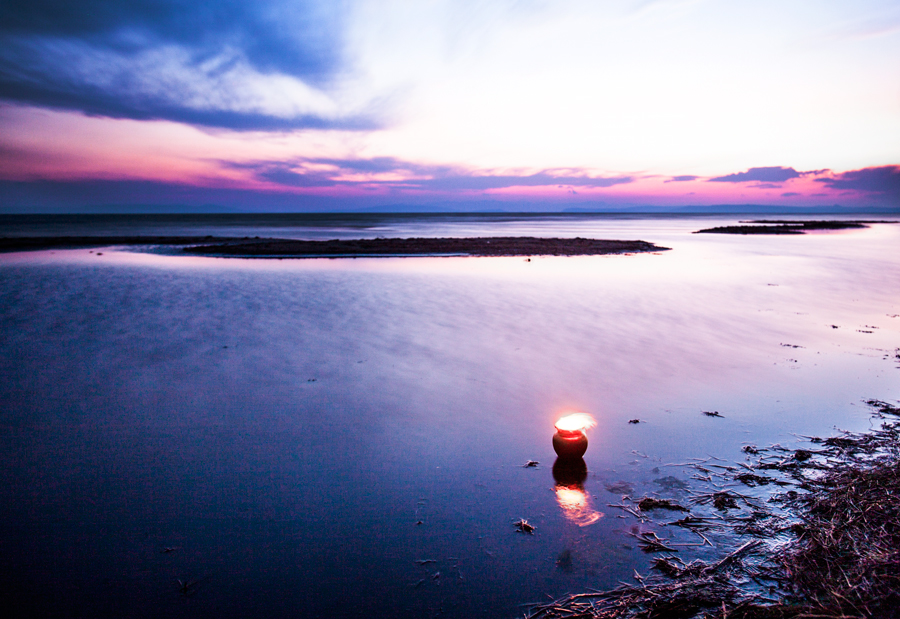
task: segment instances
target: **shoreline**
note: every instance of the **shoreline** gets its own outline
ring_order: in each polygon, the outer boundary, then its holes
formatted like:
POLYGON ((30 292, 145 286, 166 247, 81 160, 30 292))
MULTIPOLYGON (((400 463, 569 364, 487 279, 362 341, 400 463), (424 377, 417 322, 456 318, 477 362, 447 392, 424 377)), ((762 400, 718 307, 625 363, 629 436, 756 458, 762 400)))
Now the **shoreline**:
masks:
POLYGON ((808 447, 784 447, 777 444, 762 448, 748 443, 742 450, 751 462, 715 463, 697 458, 682 465, 703 474, 692 477, 706 484, 689 490, 682 498, 685 504, 649 497, 623 496, 619 508, 629 510, 646 526, 642 532, 632 533, 645 553, 656 555, 650 565, 655 574, 635 574, 636 585, 621 583, 617 589, 570 594, 556 601, 534 604, 525 619, 561 619, 572 616, 587 619, 632 619, 675 616, 687 618, 782 619, 820 618, 853 619, 897 616, 900 593, 895 584, 900 574, 900 508, 895 501, 900 484, 900 407, 873 398, 866 402, 880 426, 863 432, 844 432, 830 437, 800 436, 808 447), (731 539, 714 560, 680 559, 678 546, 703 545, 672 543, 673 534, 669 526, 692 532, 709 545, 714 533, 731 539), (757 493, 751 489, 772 486, 757 493), (653 511, 667 512, 665 516, 649 513, 653 511))
POLYGON ((0 252, 26 251, 113 246, 118 245, 134 246, 147 245, 182 246, 185 253, 212 257, 297 258, 319 258, 460 256, 483 257, 518 256, 579 256, 641 253, 665 251, 671 249, 640 240, 609 240, 577 238, 505 237, 393 238, 333 240, 316 241, 268 238, 193 236, 58 236, 54 237, 12 237, 0 238, 0 252))

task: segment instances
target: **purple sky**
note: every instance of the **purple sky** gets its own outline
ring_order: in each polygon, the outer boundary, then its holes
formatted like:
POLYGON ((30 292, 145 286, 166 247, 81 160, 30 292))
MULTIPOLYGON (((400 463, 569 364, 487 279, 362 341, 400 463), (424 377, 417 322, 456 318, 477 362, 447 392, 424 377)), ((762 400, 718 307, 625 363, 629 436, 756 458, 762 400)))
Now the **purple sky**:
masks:
POLYGON ((900 210, 900 7, 894 2, 667 0, 558 1, 524 0, 401 2, 102 0, 4 2, 0 11, 0 212, 107 210, 338 211, 392 208, 436 210, 713 209, 749 204, 814 211, 834 208, 900 210))

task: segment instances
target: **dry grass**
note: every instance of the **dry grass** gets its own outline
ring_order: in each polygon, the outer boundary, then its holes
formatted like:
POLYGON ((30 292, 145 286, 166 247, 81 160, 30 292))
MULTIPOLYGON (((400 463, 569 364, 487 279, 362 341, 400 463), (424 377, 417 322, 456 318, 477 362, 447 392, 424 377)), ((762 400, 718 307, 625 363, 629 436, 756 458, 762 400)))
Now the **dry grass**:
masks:
POLYGON ((796 538, 788 552, 778 558, 794 591, 833 616, 891 617, 900 615, 900 459, 900 423, 896 420, 900 410, 882 402, 872 401, 882 419, 893 417, 894 421, 885 421, 878 430, 862 435, 848 435, 823 441, 828 459, 822 476, 801 483, 807 493, 785 496, 785 502, 800 520, 793 528, 796 538))

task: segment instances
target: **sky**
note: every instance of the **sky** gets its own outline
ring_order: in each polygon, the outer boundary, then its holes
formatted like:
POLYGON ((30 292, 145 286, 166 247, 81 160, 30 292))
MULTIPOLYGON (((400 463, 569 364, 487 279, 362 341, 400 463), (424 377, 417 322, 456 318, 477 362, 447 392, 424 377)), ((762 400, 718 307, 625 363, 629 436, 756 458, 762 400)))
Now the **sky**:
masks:
POLYGON ((892 0, 355 0, 0 0, 0 212, 107 211, 298 211, 435 210, 547 211, 712 210, 746 204, 811 211, 835 209, 900 211, 900 3, 892 0))

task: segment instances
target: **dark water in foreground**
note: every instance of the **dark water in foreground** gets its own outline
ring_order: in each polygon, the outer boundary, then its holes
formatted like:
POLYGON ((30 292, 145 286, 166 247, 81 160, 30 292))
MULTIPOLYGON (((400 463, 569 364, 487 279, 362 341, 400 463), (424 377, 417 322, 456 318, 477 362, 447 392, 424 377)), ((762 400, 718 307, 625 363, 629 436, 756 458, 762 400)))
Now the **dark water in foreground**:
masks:
MULTIPOLYGON (((620 499, 605 486, 626 481, 637 495, 668 492, 658 480, 683 473, 667 464, 708 455, 739 460, 741 444, 795 441, 790 433, 811 434, 868 427, 863 398, 900 399, 900 294, 900 226, 883 225, 840 233, 761 238, 690 235, 698 227, 735 222, 727 218, 379 218, 376 223, 228 224, 253 236, 323 237, 509 234, 639 239, 674 248, 662 254, 573 258, 424 258, 332 260, 224 260, 102 249, 0 255, 0 568, 2 604, 22 616, 105 617, 433 617, 514 617, 521 605, 585 589, 610 587, 650 564, 627 534, 636 521, 608 504, 620 499), (589 473, 580 491, 555 487, 551 441, 553 420, 573 408, 598 418, 585 459, 589 473), (537 527, 534 537, 516 533, 512 522, 524 517, 537 527), (720 410, 721 420, 700 415, 703 410, 720 410)), ((187 226, 197 234, 221 234, 221 221, 187 226)))

